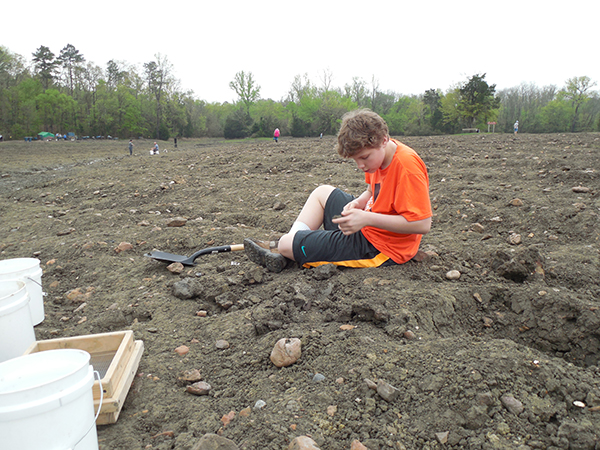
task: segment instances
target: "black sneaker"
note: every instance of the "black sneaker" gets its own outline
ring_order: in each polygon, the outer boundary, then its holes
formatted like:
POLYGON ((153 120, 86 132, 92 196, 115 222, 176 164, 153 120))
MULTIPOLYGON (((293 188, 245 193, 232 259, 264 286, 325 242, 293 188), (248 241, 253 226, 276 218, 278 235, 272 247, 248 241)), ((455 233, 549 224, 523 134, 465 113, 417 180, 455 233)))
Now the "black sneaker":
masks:
POLYGON ((275 249, 267 242, 248 238, 243 240, 245 253, 250 260, 257 264, 267 268, 269 271, 277 273, 281 272, 287 265, 288 260, 275 249))

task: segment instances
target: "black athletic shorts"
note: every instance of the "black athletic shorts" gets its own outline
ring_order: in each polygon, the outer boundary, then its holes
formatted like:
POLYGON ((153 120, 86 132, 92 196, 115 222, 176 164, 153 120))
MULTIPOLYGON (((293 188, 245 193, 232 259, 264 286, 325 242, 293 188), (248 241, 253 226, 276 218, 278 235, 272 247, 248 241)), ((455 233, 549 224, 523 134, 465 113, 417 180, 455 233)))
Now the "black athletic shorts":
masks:
POLYGON ((331 263, 337 265, 351 267, 377 267, 383 265, 395 265, 396 263, 380 252, 366 239, 360 231, 350 235, 344 235, 339 229, 337 224, 332 223, 332 218, 336 215, 340 215, 345 205, 354 199, 355 197, 336 188, 327 199, 324 212, 323 229, 298 231, 294 237, 293 246, 294 258, 301 265, 308 268, 331 263))

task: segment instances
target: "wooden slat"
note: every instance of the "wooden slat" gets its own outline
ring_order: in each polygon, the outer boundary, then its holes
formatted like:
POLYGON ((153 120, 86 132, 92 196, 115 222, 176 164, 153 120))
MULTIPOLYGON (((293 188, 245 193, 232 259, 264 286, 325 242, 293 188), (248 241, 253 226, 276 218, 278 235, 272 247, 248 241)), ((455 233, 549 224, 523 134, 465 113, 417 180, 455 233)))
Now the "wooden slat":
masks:
MULTIPOLYGON (((98 418, 95 424, 100 425, 115 423, 117 420, 122 408, 137 371, 144 349, 143 341, 139 340, 134 342, 134 350, 128 359, 120 383, 116 388, 114 396, 103 400, 98 418)), ((98 409, 100 401, 95 399, 94 404, 95 412, 98 409)))
MULTIPOLYGON (((105 397, 112 397, 115 395, 116 389, 123 375, 123 368, 127 365, 127 361, 135 346, 133 338, 133 332, 127 329, 121 337, 121 340, 118 346, 112 349, 116 349, 116 353, 106 373, 102 379, 102 384, 105 397)), ((99 399, 100 397, 99 383, 96 380, 93 387, 94 399, 99 399)))
POLYGON ((130 330, 124 331, 63 338, 59 338, 35 342, 28 348, 24 354, 55 349, 79 349, 87 351, 90 353, 101 352, 116 350, 123 340, 125 334, 134 333, 130 330))

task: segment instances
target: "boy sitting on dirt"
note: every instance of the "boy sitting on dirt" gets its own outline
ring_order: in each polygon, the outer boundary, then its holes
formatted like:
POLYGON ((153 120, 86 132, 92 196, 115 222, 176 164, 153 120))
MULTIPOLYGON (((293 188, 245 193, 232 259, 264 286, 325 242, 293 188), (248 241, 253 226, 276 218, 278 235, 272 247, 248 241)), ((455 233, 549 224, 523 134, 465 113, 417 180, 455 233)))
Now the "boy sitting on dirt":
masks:
POLYGON ((329 263, 350 267, 378 267, 405 263, 416 255, 422 236, 430 230, 432 213, 429 196, 429 182, 426 166, 414 150, 396 140, 390 139, 387 124, 380 116, 370 110, 362 109, 345 114, 338 135, 337 151, 343 158, 352 158, 365 174, 367 189, 357 198, 337 188, 327 185, 320 186, 312 192, 289 232, 280 238, 279 243, 245 239, 244 248, 249 259, 273 272, 279 272, 285 268, 289 260, 294 260, 304 267, 314 267, 329 263))

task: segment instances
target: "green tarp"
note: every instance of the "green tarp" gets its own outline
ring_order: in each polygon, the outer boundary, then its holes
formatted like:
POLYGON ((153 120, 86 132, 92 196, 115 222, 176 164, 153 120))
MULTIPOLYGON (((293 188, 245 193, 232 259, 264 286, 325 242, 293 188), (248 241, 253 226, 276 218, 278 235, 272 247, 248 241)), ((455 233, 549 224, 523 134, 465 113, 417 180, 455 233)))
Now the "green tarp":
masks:
POLYGON ((55 137, 56 136, 52 133, 48 132, 42 132, 38 133, 38 136, 41 136, 43 138, 51 137, 55 137))

